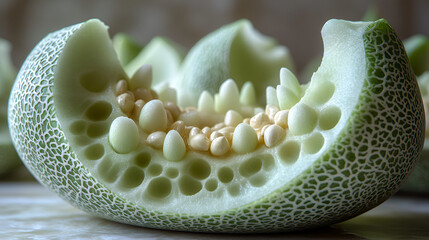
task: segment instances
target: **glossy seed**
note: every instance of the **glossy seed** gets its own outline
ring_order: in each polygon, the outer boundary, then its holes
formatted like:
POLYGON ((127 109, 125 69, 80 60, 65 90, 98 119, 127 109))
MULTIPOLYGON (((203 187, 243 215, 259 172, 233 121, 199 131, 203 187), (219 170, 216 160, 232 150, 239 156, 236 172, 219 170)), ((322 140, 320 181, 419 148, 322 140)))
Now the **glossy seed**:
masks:
POLYGON ((215 110, 215 105, 214 100, 212 96, 209 92, 205 91, 203 91, 200 96, 198 102, 198 111, 202 112, 213 113, 215 110))
POLYGON ((135 89, 134 92, 133 92, 136 99, 141 99, 145 101, 145 102, 149 102, 149 101, 153 100, 152 94, 151 94, 150 90, 142 88, 137 88, 139 89, 135 89))
POLYGON ((124 93, 123 93, 117 97, 117 102, 120 108, 123 113, 128 114, 133 110, 134 106, 134 97, 130 92, 126 92, 124 93))
POLYGON ((274 122, 275 124, 280 126, 285 129, 288 127, 288 116, 289 110, 281 110, 276 113, 274 117, 274 122))
POLYGON ((300 99, 292 90, 287 87, 282 85, 278 85, 276 91, 280 109, 283 110, 289 109, 295 105, 300 99))
POLYGON ((168 161, 180 161, 185 156, 186 152, 186 146, 183 139, 180 134, 176 131, 174 130, 170 130, 166 135, 163 146, 163 153, 165 157, 168 161))
POLYGON ((277 93, 275 88, 271 86, 268 86, 266 89, 266 101, 267 105, 279 106, 279 102, 277 98, 277 93))
POLYGON ((116 96, 118 96, 128 91, 128 84, 126 80, 122 79, 123 80, 118 81, 116 85, 115 92, 116 96))
POLYGON ((295 106, 291 108, 288 114, 288 126, 290 130, 291 133, 295 135, 301 135, 309 133, 315 128, 318 121, 318 119, 317 112, 311 107, 301 102, 301 103, 296 104, 295 106))
POLYGON ((145 102, 141 99, 137 99, 139 100, 135 101, 132 115, 134 119, 138 121, 140 114, 142 109, 145 104, 145 102))
POLYGON ((265 114, 267 114, 271 122, 274 122, 274 118, 276 113, 280 110, 278 106, 271 105, 267 105, 265 109, 265 114))
POLYGON ((258 143, 258 138, 254 128, 247 124, 243 123, 240 123, 235 129, 233 135, 232 145, 232 149, 236 152, 241 154, 246 153, 253 151, 256 147, 258 143))
POLYGON ((256 96, 256 92, 254 87, 252 83, 250 82, 246 82, 242 87, 240 94, 240 103, 244 105, 252 106, 256 105, 257 101, 256 96))
POLYGON ((200 133, 190 138, 189 143, 190 147, 195 150, 200 151, 208 151, 210 146, 210 141, 204 134, 200 133))
POLYGON ((148 135, 147 140, 146 138, 146 143, 151 146, 158 149, 162 149, 163 145, 166 135, 166 133, 162 131, 157 131, 148 135))
POLYGON ((229 110, 225 115, 224 121, 225 125, 234 127, 236 126, 243 121, 243 117, 238 112, 233 110, 229 110))
POLYGON ((302 92, 302 91, 301 87, 297 78, 289 69, 285 68, 281 68, 280 73, 280 85, 286 86, 288 88, 297 96, 301 96, 302 92))
POLYGON ((142 129, 146 132, 165 131, 167 128, 168 119, 167 118, 167 114, 163 105, 161 101, 159 100, 151 100, 145 104, 141 111, 139 119, 139 124, 142 129))
POLYGON ((272 125, 271 125, 266 128, 263 134, 264 136, 264 142, 267 147, 271 147, 275 146, 281 142, 285 136, 285 130, 281 127, 278 125, 274 125, 276 124, 272 125))
POLYGON ((226 81, 220 86, 219 93, 218 97, 215 97, 215 110, 216 112, 224 114, 225 113, 229 110, 239 110, 240 104, 240 94, 238 88, 236 84, 232 79, 229 79, 226 81))
POLYGON ((173 116, 174 120, 177 120, 181 113, 181 111, 179 107, 178 107, 176 103, 170 102, 166 101, 168 102, 164 102, 164 107, 171 112, 172 116, 173 116))
POLYGON ((268 124, 270 124, 270 120, 267 114, 263 113, 258 113, 250 119, 250 126, 254 128, 254 129, 258 129, 263 127, 264 126, 268 124))
POLYGON ((216 138, 211 142, 210 147, 210 152, 215 156, 222 156, 229 152, 230 150, 230 145, 228 141, 224 136, 221 136, 216 138))
POLYGON ((134 121, 127 117, 121 116, 112 121, 109 132, 109 141, 113 149, 118 153, 122 154, 129 153, 137 147, 139 143, 139 137, 138 128, 134 121))

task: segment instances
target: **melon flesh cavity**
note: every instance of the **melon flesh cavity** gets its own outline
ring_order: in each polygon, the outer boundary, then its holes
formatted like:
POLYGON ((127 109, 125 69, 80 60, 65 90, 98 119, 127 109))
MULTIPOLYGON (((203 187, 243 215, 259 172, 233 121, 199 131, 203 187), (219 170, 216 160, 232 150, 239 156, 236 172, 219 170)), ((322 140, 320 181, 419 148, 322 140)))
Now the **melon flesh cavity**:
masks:
MULTIPOLYGON (((72 204, 88 212, 112 220, 141 226, 188 231, 223 232, 290 231, 327 225, 353 217, 378 205, 393 194, 412 169, 423 145, 424 131, 424 113, 419 89, 401 42, 386 21, 366 22, 328 21, 322 31, 325 51, 321 65, 306 87, 288 86, 292 77, 286 70, 279 73, 285 88, 298 98, 289 111, 288 127, 284 135, 276 135, 279 142, 269 147, 255 143, 253 129, 241 122, 235 129, 238 133, 232 143, 233 151, 219 157, 215 154, 189 150, 178 142, 179 134, 173 130, 164 135, 164 152, 146 143, 150 131, 156 132, 160 129, 139 130, 140 142, 132 151, 126 147, 137 142, 111 128, 112 123, 125 116, 118 105, 114 89, 120 79, 129 79, 118 61, 107 32, 107 27, 98 20, 91 20, 48 35, 32 52, 22 67, 10 101, 9 120, 13 140, 24 162, 40 181, 72 204), (117 132, 119 138, 109 140, 109 130, 117 132)), ((129 121, 119 121, 129 129, 135 127, 129 121)), ((237 118, 231 113, 231 123, 237 118)))

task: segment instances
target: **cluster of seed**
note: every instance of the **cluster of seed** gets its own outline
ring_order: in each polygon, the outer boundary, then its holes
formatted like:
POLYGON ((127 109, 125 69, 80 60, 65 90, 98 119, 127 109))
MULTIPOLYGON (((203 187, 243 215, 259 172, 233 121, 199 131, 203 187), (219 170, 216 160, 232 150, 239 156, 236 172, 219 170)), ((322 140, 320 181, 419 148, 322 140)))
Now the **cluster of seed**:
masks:
MULTIPOLYGON (((253 151, 259 145, 264 145, 268 147, 274 147, 284 139, 288 125, 288 110, 280 110, 279 106, 267 105, 265 110, 254 108, 246 108, 243 115, 243 111, 228 109, 224 115, 213 111, 211 120, 218 119, 214 124, 205 118, 205 114, 200 103, 198 108, 189 107, 182 109, 174 102, 160 100, 157 93, 150 88, 151 71, 147 69, 141 73, 138 80, 132 78, 131 81, 139 81, 147 83, 135 84, 136 88, 131 91, 127 80, 121 80, 117 82, 115 90, 118 105, 122 111, 130 120, 126 120, 121 117, 111 125, 119 130, 111 129, 111 136, 110 141, 114 149, 119 152, 125 153, 130 151, 129 149, 135 146, 135 139, 139 139, 137 125, 147 134, 146 143, 156 149, 161 149, 168 160, 180 160, 187 151, 207 152, 215 156, 224 156, 233 151, 237 153, 245 153, 253 151), (133 130, 125 131, 121 125, 131 125, 137 126, 128 128, 133 130), (242 117, 250 112, 256 114, 251 117, 242 117), (135 131, 137 135, 130 132, 135 131)), ((229 79, 221 88, 221 92, 231 92, 230 89, 237 89, 236 83, 229 79)), ((204 98, 203 93, 200 99, 204 98)))

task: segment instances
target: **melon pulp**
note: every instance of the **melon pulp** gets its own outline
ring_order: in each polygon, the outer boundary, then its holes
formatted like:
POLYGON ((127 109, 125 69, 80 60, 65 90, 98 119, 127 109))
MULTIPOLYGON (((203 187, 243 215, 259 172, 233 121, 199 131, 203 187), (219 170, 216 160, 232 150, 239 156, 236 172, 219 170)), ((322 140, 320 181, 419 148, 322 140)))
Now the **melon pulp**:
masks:
MULTIPOLYGON (((386 21, 354 22, 331 20, 326 23, 322 31, 325 49, 321 65, 306 87, 295 86, 292 74, 286 70, 280 71, 280 84, 273 96, 267 89, 267 97, 270 103, 290 107, 285 135, 276 145, 268 147, 260 144, 250 148, 246 139, 255 137, 248 125, 237 125, 232 138, 233 150, 220 157, 206 152, 185 150, 177 144, 180 137, 173 129, 167 133, 162 151, 146 144, 148 133, 140 128, 138 135, 141 140, 136 148, 129 150, 126 145, 109 141, 109 131, 118 132, 114 126, 128 125, 127 115, 123 113, 117 103, 114 88, 121 79, 129 80, 117 59, 107 32, 107 27, 98 20, 92 20, 53 32, 40 42, 29 55, 19 72, 9 103, 9 122, 13 141, 23 161, 40 182, 72 204, 92 214, 116 221, 140 226, 176 230, 212 232, 249 232, 290 231, 323 226, 351 218, 380 204, 394 193, 411 171, 422 149, 424 137, 424 111, 418 86, 401 42, 386 21)), ((153 101, 150 109, 158 109, 159 102, 153 101)), ((118 139, 134 144, 120 133, 118 139)), ((227 81, 223 83, 233 87, 233 81, 227 81)), ((200 85, 206 80, 193 79, 200 85)), ((184 65, 185 71, 193 66, 184 65)))
POLYGON ((13 65, 11 60, 10 51, 11 47, 9 42, 3 39, 0 39, 0 107, 0 171, 0 175, 2 175, 17 167, 21 162, 13 146, 12 141, 10 137, 9 132, 7 121, 7 104, 11 88, 15 79, 16 73, 15 67, 13 65))

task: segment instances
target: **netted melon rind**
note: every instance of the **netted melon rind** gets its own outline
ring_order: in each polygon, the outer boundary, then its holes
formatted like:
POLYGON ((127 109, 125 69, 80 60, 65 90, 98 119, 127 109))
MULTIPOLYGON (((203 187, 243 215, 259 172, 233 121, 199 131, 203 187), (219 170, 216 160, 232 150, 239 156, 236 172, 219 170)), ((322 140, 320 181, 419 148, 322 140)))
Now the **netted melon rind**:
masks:
POLYGON ((51 34, 35 48, 25 62, 15 83, 9 108, 12 137, 20 155, 27 166, 40 181, 72 204, 95 215, 121 222, 142 226, 176 230, 214 232, 250 232, 289 231, 325 225, 355 216, 379 204, 393 194, 412 168, 423 146, 424 122, 423 107, 416 80, 410 69, 408 61, 401 42, 385 21, 379 21, 369 27, 364 37, 368 64, 368 74, 358 107, 338 142, 306 172, 287 185, 257 202, 232 210, 215 214, 199 215, 183 215, 154 212, 140 207, 120 197, 99 183, 81 164, 65 139, 60 123, 56 117, 53 99, 53 82, 56 64, 61 51, 69 37, 83 25, 76 25, 51 34))

